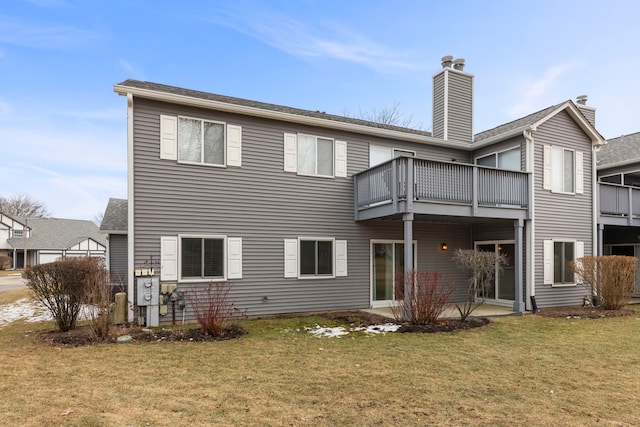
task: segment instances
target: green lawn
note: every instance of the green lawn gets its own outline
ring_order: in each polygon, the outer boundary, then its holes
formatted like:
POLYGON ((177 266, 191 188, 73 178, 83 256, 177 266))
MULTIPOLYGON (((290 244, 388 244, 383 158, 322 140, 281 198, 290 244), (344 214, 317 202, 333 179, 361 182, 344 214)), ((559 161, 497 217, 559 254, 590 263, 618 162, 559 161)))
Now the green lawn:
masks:
MULTIPOLYGON (((39 342, 38 332, 52 328, 51 324, 14 323, 0 328, 0 425, 128 426, 187 425, 331 426, 336 425, 372 425, 395 426, 420 425, 616 425, 640 425, 640 309, 632 317, 591 320, 545 318, 532 315, 493 319, 488 327, 452 334, 425 335, 392 333, 382 336, 342 338, 317 338, 295 329, 313 324, 314 319, 305 318, 246 321, 243 325, 250 333, 239 340, 205 343, 138 343, 75 348, 51 348, 39 342)), ((23 296, 25 290, 0 293, 0 305, 23 296)))

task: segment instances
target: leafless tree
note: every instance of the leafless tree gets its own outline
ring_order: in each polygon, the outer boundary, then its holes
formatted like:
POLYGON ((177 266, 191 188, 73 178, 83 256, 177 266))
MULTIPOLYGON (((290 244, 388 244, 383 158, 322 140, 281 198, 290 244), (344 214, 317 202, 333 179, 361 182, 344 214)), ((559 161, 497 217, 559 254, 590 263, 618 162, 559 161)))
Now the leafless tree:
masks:
POLYGON ((93 221, 96 225, 96 226, 100 227, 104 217, 104 213, 103 212, 99 212, 93 216, 93 221))
POLYGON ((9 197, 4 197, 0 196, 0 212, 10 216, 41 217, 47 217, 51 215, 45 204, 24 193, 20 193, 9 197))
POLYGON ((359 108, 357 113, 353 113, 347 108, 343 109, 343 115, 345 116, 377 123, 408 128, 413 127, 419 129, 423 126, 419 125, 413 125, 413 116, 403 116, 399 107, 400 104, 396 101, 391 105, 379 109, 375 108, 369 111, 365 111, 359 108))

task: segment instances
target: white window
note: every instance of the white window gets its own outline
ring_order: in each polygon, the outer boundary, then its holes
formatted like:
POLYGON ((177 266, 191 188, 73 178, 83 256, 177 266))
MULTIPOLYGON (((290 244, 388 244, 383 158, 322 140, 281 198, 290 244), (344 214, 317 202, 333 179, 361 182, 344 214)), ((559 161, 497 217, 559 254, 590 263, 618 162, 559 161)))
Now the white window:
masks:
POLYGON ((576 260, 584 256, 584 242, 569 240, 544 240, 543 245, 544 269, 544 283, 558 286, 575 285, 577 281, 573 269, 573 265, 576 260))
POLYGON ((342 141, 334 141, 333 139, 303 134, 284 134, 284 170, 287 172, 295 172, 301 175, 329 177, 346 177, 346 162, 347 150, 346 142, 342 141))
POLYGON ((583 179, 583 153, 557 146, 545 145, 543 148, 543 165, 544 169, 543 180, 543 187, 556 193, 582 194, 584 186, 583 179))
POLYGON ((285 239, 285 257, 284 261, 285 269, 285 277, 310 278, 332 277, 347 276, 347 242, 344 240, 336 240, 332 238, 320 237, 302 237, 297 239, 285 239))
POLYGON ((219 166, 241 166, 241 147, 242 131, 240 126, 228 125, 224 123, 194 118, 169 116, 161 115, 160 120, 161 131, 160 136, 160 158, 174 160, 183 163, 201 164, 219 166))
POLYGON ((514 170, 519 171, 521 168, 520 147, 516 147, 505 151, 493 153, 480 157, 476 159, 476 164, 486 166, 509 170, 514 170))
POLYGON ((395 148, 369 145, 369 167, 372 167, 397 157, 404 156, 415 157, 417 152, 413 151, 395 148))
POLYGON ((161 241, 161 280, 199 281, 204 280, 215 280, 238 279, 242 278, 242 239, 223 236, 212 236, 181 235, 177 236, 162 236, 161 241))
POLYGON ((22 238, 23 236, 23 230, 18 230, 14 229, 13 232, 13 237, 16 238, 22 238))

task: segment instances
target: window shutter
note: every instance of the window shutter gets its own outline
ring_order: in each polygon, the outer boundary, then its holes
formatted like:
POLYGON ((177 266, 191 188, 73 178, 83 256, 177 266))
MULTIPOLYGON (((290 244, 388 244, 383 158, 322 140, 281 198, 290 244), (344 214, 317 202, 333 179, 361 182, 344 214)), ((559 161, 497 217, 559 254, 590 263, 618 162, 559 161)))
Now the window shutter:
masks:
POLYGON ((177 256, 178 240, 177 236, 161 236, 161 273, 160 277, 162 281, 166 281, 177 280, 177 256))
POLYGON ((335 276, 338 277, 343 276, 347 276, 347 240, 335 240, 335 276))
POLYGON ((242 238, 227 238, 227 279, 242 279, 242 238))
POLYGON ((553 264, 553 249, 554 245, 552 240, 544 240, 543 243, 543 284, 553 284, 554 275, 553 264))
POLYGON ((284 172, 297 172, 297 135, 285 133, 284 136, 284 172))
POLYGON ((284 278, 298 277, 298 239, 284 239, 284 278))
POLYGON ((339 141, 335 140, 335 177, 347 177, 347 143, 344 141, 339 141))
POLYGON ((227 165, 241 167, 241 159, 242 153, 241 149, 242 137, 242 127, 235 125, 227 125, 227 165))
POLYGON ((583 194, 584 190, 583 161, 583 153, 579 151, 575 151, 575 163, 576 161, 575 168, 575 190, 576 194, 583 194))
MULTIPOLYGON (((584 242, 582 241, 577 241, 576 244, 576 248, 575 255, 576 259, 575 262, 578 269, 581 264, 581 262, 577 260, 583 257, 584 257, 584 242)), ((584 282, 584 281, 581 275, 577 274, 576 273, 575 278, 576 283, 580 284, 584 282)))
POLYGON ((543 189, 548 190, 552 190, 552 162, 551 145, 544 145, 543 148, 543 189))
POLYGON ((177 160, 177 117, 172 116, 160 115, 160 159, 177 160))

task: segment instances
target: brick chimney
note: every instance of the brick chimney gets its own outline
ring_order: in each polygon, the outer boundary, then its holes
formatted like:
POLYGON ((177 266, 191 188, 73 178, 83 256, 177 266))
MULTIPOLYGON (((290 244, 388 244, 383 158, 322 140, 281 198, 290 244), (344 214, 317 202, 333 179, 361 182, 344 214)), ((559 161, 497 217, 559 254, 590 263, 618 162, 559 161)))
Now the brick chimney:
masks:
POLYGON ((576 104, 579 109, 591 124, 595 127, 595 116, 596 108, 586 105, 588 99, 587 95, 581 95, 576 98, 576 104))
POLYGON ((445 56, 441 59, 443 68, 433 76, 433 120, 432 133, 434 137, 450 140, 454 140, 466 142, 471 142, 473 137, 473 75, 468 73, 464 72, 465 60, 461 58, 454 60, 452 56, 445 56))

